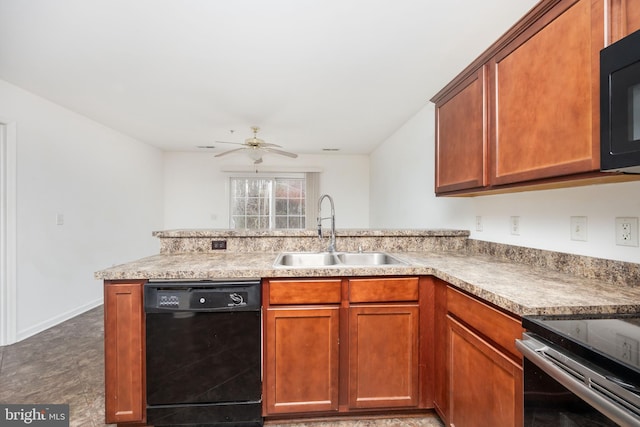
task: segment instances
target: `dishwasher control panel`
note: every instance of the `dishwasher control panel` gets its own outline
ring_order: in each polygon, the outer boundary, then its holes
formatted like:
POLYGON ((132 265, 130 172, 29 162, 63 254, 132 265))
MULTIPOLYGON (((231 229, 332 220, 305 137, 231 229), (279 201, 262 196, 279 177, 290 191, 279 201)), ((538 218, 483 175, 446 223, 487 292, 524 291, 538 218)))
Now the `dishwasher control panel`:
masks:
POLYGON ((144 300, 145 312, 188 311, 224 311, 247 310, 259 310, 261 305, 260 294, 260 281, 252 281, 216 282, 155 282, 146 284, 144 290, 144 300))

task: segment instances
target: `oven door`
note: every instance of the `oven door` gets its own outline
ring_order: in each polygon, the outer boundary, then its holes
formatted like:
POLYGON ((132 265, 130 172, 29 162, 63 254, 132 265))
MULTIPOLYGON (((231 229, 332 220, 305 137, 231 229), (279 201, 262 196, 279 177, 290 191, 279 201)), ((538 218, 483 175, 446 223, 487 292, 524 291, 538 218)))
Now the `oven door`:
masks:
POLYGON ((564 427, 607 426, 640 426, 640 395, 624 388, 628 385, 612 376, 605 371, 574 355, 530 333, 525 333, 522 340, 517 340, 516 344, 524 357, 524 427, 560 426, 564 427))

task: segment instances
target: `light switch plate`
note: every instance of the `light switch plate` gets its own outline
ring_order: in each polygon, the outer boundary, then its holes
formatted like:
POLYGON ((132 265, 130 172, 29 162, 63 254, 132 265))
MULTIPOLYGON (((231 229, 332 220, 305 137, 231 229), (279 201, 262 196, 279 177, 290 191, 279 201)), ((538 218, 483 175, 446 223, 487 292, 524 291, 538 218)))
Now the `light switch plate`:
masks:
POLYGON ((571 235, 571 240, 578 241, 587 241, 587 216, 572 216, 570 219, 571 235))

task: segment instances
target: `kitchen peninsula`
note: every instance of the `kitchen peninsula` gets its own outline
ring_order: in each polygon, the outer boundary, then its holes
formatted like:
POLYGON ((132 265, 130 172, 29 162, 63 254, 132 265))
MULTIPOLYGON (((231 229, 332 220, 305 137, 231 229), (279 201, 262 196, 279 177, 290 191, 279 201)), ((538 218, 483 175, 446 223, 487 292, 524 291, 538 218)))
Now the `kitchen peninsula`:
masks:
MULTIPOLYGON (((263 414, 266 418, 343 415, 355 413, 392 413, 436 410, 445 419, 454 419, 466 403, 458 391, 468 387, 450 375, 451 369, 465 367, 458 358, 446 351, 454 343, 457 355, 472 355, 465 350, 482 344, 485 355, 489 354, 487 370, 498 369, 507 383, 503 396, 494 396, 507 407, 492 415, 498 423, 521 418, 521 359, 512 342, 521 335, 520 316, 535 314, 620 313, 640 311, 640 275, 639 265, 600 260, 469 240, 467 230, 337 230, 337 251, 384 251, 405 261, 405 265, 365 266, 280 267, 273 264, 279 252, 323 251, 325 245, 312 230, 266 232, 225 230, 174 230, 153 233, 160 239, 160 254, 97 272, 95 277, 105 281, 105 342, 107 422, 123 424, 145 422, 145 347, 142 287, 148 281, 179 280, 262 279, 263 287, 263 332, 265 336, 263 414), (274 396, 276 373, 269 337, 278 333, 271 322, 283 314, 315 309, 326 310, 322 314, 336 322, 333 331, 344 345, 332 350, 340 369, 330 366, 338 377, 327 388, 327 406, 320 408, 305 405, 304 395, 299 402, 283 402, 274 396), (365 395, 370 391, 362 389, 369 379, 361 360, 355 357, 355 344, 368 346, 372 340, 356 333, 354 327, 362 319, 363 331, 375 326, 365 314, 381 314, 408 332, 397 337, 407 343, 416 342, 409 369, 398 371, 413 384, 407 399, 387 399, 377 407, 372 402, 376 399, 359 396, 357 384, 365 395), (306 297, 290 303, 281 298, 288 288, 306 297), (309 289, 315 289, 321 297, 314 301, 309 289), (226 249, 212 249, 223 241, 226 249)), ((296 335, 299 345, 304 344, 304 335, 296 335)), ((486 380, 482 375, 474 375, 480 383, 486 380)))

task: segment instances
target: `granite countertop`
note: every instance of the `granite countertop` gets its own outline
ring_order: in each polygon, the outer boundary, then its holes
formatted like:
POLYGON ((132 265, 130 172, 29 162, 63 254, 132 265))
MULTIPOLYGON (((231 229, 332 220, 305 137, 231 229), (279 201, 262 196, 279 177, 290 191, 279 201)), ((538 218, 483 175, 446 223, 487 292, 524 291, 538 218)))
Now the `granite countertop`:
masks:
MULTIPOLYGON (((317 230, 313 229, 294 229, 272 230, 232 229, 174 229, 170 230, 153 231, 152 236, 160 238, 188 238, 211 237, 284 237, 317 237, 317 230)), ((439 229, 368 229, 336 229, 335 233, 337 237, 344 237, 348 236, 353 237, 371 237, 378 236, 393 237, 416 236, 469 236, 469 230, 439 229)))
POLYGON ((617 313, 640 312, 640 287, 622 286, 513 262, 500 260, 484 255, 471 255, 453 252, 390 252, 409 263, 404 265, 362 267, 284 268, 272 266, 278 253, 264 252, 248 252, 244 253, 193 253, 159 254, 97 272, 94 277, 105 280, 144 279, 153 280, 247 278, 350 276, 432 275, 519 316, 536 314, 617 313))

